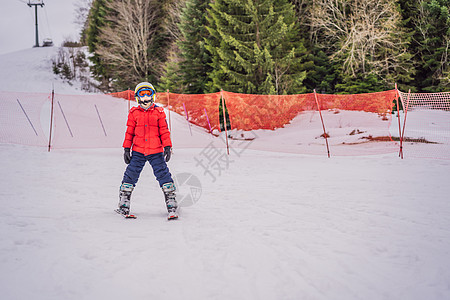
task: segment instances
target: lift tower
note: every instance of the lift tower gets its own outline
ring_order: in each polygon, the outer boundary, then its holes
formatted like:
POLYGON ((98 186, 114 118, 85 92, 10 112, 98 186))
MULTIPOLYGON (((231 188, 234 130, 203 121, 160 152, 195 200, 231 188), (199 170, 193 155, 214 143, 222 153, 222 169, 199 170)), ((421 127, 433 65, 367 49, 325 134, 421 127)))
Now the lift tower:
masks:
POLYGON ((34 47, 39 47, 39 43, 38 28, 38 22, 37 7, 39 6, 43 7, 44 5, 43 0, 29 0, 27 5, 30 7, 34 6, 35 8, 35 43, 34 47))

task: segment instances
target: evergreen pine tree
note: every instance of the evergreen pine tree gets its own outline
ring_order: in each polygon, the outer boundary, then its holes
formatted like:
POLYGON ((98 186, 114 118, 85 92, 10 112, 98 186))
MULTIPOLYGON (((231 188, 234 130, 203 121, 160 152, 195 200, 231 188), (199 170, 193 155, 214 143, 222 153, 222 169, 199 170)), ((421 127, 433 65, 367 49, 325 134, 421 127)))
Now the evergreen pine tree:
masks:
POLYGON ((207 75, 211 70, 211 59, 209 53, 205 47, 205 40, 208 38, 209 34, 204 25, 206 22, 206 10, 210 2, 209 0, 187 0, 181 14, 178 27, 181 34, 180 38, 177 42, 177 48, 174 50, 165 67, 165 74, 162 79, 162 86, 166 89, 180 93, 195 94, 205 93, 206 89, 206 84, 209 79, 207 75))
POLYGON ((182 82, 186 87, 185 92, 194 94, 199 93, 203 93, 206 89, 206 84, 209 79, 207 75, 211 70, 210 64, 211 60, 210 56, 205 47, 205 41, 209 35, 204 25, 206 22, 206 10, 210 2, 209 0, 187 0, 186 7, 181 16, 181 22, 179 27, 182 34, 182 38, 178 44, 181 51, 182 60, 180 67, 182 82))
POLYGON ((450 55, 449 51, 450 43, 450 0, 398 0, 401 8, 403 18, 408 26, 414 30, 414 34, 411 44, 410 52, 415 54, 414 59, 417 70, 415 77, 414 84, 419 91, 427 92, 450 91, 450 55))
POLYGON ((303 81, 306 75, 303 64, 305 59, 305 49, 299 35, 293 5, 286 0, 249 0, 244 2, 233 0, 218 0, 211 3, 211 7, 208 11, 208 30, 211 36, 207 41, 206 49, 211 53, 213 70, 209 75, 211 79, 210 91, 216 91, 222 88, 229 91, 245 93, 268 94, 278 94, 301 93, 305 91, 303 81))
POLYGON ((306 43, 306 47, 308 50, 308 62, 304 65, 307 72, 307 76, 303 82, 307 90, 307 92, 311 92, 315 89, 318 93, 334 93, 335 89, 336 81, 338 70, 336 63, 332 62, 327 54, 321 49, 319 47, 311 46, 310 43, 306 43))
POLYGON ((334 93, 337 75, 337 68, 336 64, 332 62, 328 54, 323 50, 326 50, 317 45, 317 41, 313 33, 313 28, 311 21, 312 10, 314 7, 314 0, 289 0, 294 5, 298 24, 300 29, 300 34, 304 41, 308 54, 307 62, 304 66, 307 72, 307 76, 303 82, 308 92, 312 92, 314 89, 318 92, 327 93, 334 93))
POLYGON ((106 17, 109 12, 106 6, 108 0, 93 0, 92 5, 90 9, 88 18, 87 22, 88 24, 86 28, 83 33, 84 35, 83 40, 85 40, 89 50, 89 52, 93 54, 89 59, 91 60, 92 64, 91 69, 92 73, 96 79, 101 83, 99 87, 101 90, 108 91, 109 89, 109 84, 112 75, 109 68, 96 52, 99 42, 99 36, 101 28, 105 26, 107 22, 106 17))
POLYGON ((174 44, 174 48, 170 52, 169 56, 164 66, 163 76, 162 74, 159 84, 156 86, 157 90, 167 91, 174 93, 186 93, 186 87, 183 85, 180 72, 181 60, 179 50, 174 44))

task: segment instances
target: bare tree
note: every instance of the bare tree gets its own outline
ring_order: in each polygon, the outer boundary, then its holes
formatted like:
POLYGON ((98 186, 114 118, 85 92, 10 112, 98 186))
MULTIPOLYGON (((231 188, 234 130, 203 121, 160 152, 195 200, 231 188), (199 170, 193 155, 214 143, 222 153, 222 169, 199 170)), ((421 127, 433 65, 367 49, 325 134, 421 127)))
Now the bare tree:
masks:
POLYGON ((446 37, 444 43, 445 50, 441 58, 441 70, 439 76, 440 81, 441 79, 441 85, 446 88, 450 87, 450 37, 446 37))
POLYGON ((108 16, 109 25, 102 29, 99 39, 103 42, 99 46, 96 52, 107 64, 114 67, 116 77, 126 81, 134 82, 146 77, 150 72, 160 70, 160 65, 151 56, 148 52, 149 45, 153 44, 157 28, 156 23, 158 11, 154 9, 155 1, 141 0, 114 0, 109 3, 108 7, 113 13, 108 16))
POLYGON ((344 74, 355 76, 359 73, 368 74, 375 74, 383 78, 394 72, 402 69, 406 72, 409 67, 405 59, 407 55, 407 36, 400 26, 401 17, 394 0, 315 0, 310 16, 310 23, 314 40, 324 48, 329 49, 333 60, 342 62, 344 74))
POLYGON ((123 83, 133 83, 140 80, 152 78, 157 82, 162 75, 165 63, 169 55, 171 44, 179 34, 176 24, 183 1, 179 0, 112 0, 106 3, 110 14, 106 17, 107 25, 101 29, 98 46, 96 52, 99 56, 111 70, 115 79, 123 83))
POLYGON ((167 17, 166 21, 164 25, 165 28, 168 33, 174 40, 178 40, 182 38, 182 36, 178 25, 180 22, 181 11, 185 5, 186 0, 170 0, 165 3, 163 8, 163 12, 167 17))

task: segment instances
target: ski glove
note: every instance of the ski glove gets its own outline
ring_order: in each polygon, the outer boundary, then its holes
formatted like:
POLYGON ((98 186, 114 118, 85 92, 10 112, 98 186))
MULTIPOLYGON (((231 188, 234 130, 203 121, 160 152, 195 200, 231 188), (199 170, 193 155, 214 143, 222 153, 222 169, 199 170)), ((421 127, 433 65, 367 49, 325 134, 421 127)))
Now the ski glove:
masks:
POLYGON ((124 160, 126 164, 129 164, 131 160, 131 157, 130 148, 124 148, 124 160))
POLYGON ((168 146, 164 147, 164 153, 165 161, 168 162, 170 160, 171 156, 171 146, 168 146))

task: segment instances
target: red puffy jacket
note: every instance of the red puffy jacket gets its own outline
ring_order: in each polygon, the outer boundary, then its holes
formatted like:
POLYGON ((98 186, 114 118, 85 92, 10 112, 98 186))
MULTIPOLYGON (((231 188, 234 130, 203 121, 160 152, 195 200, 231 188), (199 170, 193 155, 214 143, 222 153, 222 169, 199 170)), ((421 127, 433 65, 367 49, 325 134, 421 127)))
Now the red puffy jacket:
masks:
POLYGON ((141 153, 147 155, 163 152, 163 147, 172 146, 169 132, 166 120, 166 116, 162 107, 158 107, 153 104, 151 107, 145 110, 139 106, 131 109, 128 116, 127 127, 123 144, 123 148, 133 148, 133 150, 141 153))

